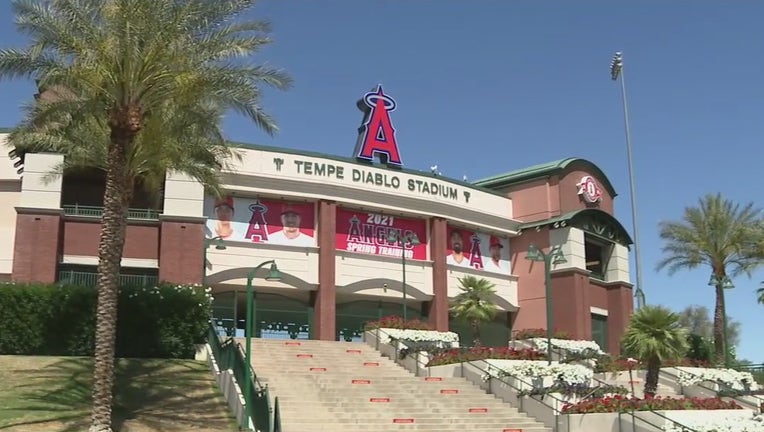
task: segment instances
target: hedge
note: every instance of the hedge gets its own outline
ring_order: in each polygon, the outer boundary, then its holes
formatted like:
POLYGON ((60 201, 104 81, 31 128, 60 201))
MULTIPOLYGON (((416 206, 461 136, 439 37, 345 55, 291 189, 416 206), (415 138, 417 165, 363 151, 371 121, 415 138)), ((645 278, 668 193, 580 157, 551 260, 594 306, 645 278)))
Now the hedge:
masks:
MULTIPOLYGON (((97 296, 94 288, 68 285, 0 283, 0 354, 76 356, 93 356, 95 332, 95 312, 97 296)), ((116 356, 128 358, 193 358, 196 344, 204 343, 212 298, 209 292, 200 286, 161 284, 154 287, 120 287, 118 306, 116 356)))

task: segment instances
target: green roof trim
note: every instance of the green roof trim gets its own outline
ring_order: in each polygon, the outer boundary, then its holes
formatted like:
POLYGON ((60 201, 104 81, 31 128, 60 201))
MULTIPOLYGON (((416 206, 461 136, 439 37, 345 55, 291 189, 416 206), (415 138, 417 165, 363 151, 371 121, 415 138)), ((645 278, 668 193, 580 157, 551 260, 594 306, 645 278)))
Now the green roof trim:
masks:
POLYGON ((554 228, 560 228, 566 226, 574 226, 594 235, 623 244, 627 246, 634 243, 628 232, 618 220, 609 213, 597 208, 588 208, 573 211, 551 218, 543 220, 525 223, 520 226, 521 230, 539 227, 551 226, 554 228))
POLYGON ((616 192, 608 178, 600 168, 592 162, 582 158, 572 157, 564 159, 550 162, 533 166, 478 180, 473 182, 476 185, 489 188, 499 188, 516 184, 522 182, 555 175, 567 169, 571 164, 578 163, 587 166, 592 175, 596 176, 602 182, 604 187, 612 197, 618 196, 616 192))
POLYGON ((506 194, 499 192, 492 188, 479 185, 474 183, 457 180, 452 178, 434 175, 430 172, 405 168, 391 167, 384 164, 366 162, 362 162, 352 157, 345 157, 333 155, 312 151, 307 151, 281 147, 239 142, 233 141, 228 141, 232 146, 247 149, 283 153, 301 156, 321 158, 331 160, 353 164, 362 167, 370 167, 387 170, 391 172, 405 173, 444 181, 456 185, 490 194, 507 198, 506 194))

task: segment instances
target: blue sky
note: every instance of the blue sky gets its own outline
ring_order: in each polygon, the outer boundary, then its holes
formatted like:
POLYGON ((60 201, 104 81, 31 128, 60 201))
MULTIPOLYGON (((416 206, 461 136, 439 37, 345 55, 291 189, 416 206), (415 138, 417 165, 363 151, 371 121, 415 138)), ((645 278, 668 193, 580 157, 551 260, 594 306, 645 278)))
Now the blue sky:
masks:
MULTIPOLYGON (((287 69, 296 82, 289 92, 266 91, 263 104, 278 120, 282 132, 272 138, 238 117, 226 118, 225 131, 235 140, 351 156, 361 116, 354 104, 361 94, 379 82, 399 102, 393 118, 405 165, 424 170, 436 162, 445 176, 474 179, 569 156, 585 157, 602 167, 619 193, 615 211, 629 231, 631 224, 622 111, 618 84, 610 80, 608 69, 613 52, 623 50, 630 110, 645 291, 648 303, 661 303, 678 310, 691 303, 713 307, 713 291, 707 284, 710 270, 684 271, 671 276, 653 269, 661 256, 657 225, 661 220, 676 219, 703 194, 721 192, 735 201, 761 203, 762 138, 764 134, 764 89, 758 76, 764 68, 763 2, 659 1, 459 1, 371 1, 328 0, 310 2, 262 0, 252 13, 273 23, 275 42, 254 59, 287 69)), ((764 307, 755 303, 754 291, 764 276, 761 270, 751 278, 735 278, 736 289, 728 291, 728 314, 742 323, 741 357, 764 363, 764 347, 757 329, 764 327, 764 307)), ((29 82, 0 82, 0 125, 11 126, 19 120, 19 105, 35 91, 29 82)), ((24 41, 13 29, 8 2, 0 3, 0 46, 19 45, 24 41)))

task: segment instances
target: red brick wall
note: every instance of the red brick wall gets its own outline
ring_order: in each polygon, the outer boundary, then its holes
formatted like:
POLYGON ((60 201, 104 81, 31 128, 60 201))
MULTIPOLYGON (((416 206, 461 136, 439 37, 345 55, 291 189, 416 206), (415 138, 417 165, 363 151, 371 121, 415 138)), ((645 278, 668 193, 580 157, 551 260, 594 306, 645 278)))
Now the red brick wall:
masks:
POLYGON ((335 235, 336 231, 336 202, 318 201, 318 231, 319 261, 319 287, 315 296, 314 313, 314 339, 336 341, 336 294, 335 281, 336 265, 335 261, 336 255, 335 235))
POLYGON ((60 236, 62 223, 60 214, 25 214, 21 213, 17 215, 14 249, 14 257, 12 275, 12 280, 20 282, 33 282, 54 283, 57 278, 57 265, 61 248, 60 236))
POLYGON ((429 322, 434 326, 437 331, 449 331, 449 308, 447 287, 448 283, 447 274, 446 255, 447 223, 445 219, 439 218, 432 218, 430 224, 430 245, 431 249, 430 254, 433 264, 433 289, 434 297, 431 304, 429 312, 429 322))
MULTIPOLYGON (((98 255, 98 246, 100 237, 101 225, 99 218, 91 220, 68 220, 63 223, 63 255, 88 256, 94 257, 98 255)), ((151 225, 134 225, 127 225, 125 244, 123 251, 123 258, 159 259, 159 244, 160 228, 159 224, 151 225)))
POLYGON ((163 220, 161 224, 159 251, 159 277, 160 281, 182 284, 202 283, 202 262, 204 235, 204 226, 202 222, 177 221, 163 220))

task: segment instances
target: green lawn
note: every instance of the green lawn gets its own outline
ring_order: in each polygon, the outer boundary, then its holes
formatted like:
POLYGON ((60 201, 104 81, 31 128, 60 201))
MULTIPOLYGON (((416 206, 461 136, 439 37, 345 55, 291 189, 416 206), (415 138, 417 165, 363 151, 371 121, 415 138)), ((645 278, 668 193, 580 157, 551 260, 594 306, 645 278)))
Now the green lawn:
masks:
MULTIPOLYGON (((117 369, 117 381, 115 391, 114 420, 115 432, 193 431, 226 432, 238 430, 208 369, 204 362, 188 360, 119 359, 117 369)), ((0 431, 78 432, 87 430, 89 422, 90 394, 92 358, 25 356, 0 356, 0 431)))

